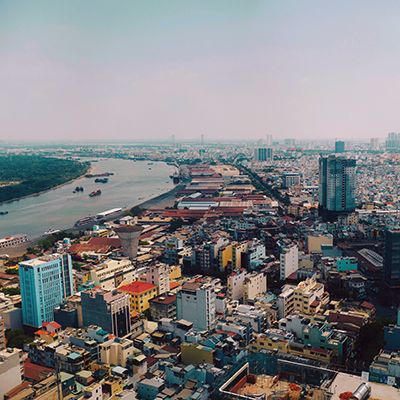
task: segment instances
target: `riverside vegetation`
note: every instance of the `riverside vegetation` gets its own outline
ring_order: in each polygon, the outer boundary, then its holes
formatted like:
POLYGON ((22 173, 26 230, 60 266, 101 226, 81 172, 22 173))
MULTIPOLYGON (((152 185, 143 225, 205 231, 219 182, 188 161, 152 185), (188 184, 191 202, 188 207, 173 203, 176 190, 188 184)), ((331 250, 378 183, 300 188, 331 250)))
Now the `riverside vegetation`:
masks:
POLYGON ((69 159, 54 158, 35 155, 6 155, 0 157, 0 203, 3 202, 13 200, 47 190, 79 177, 87 172, 89 168, 89 163, 84 163, 69 159))

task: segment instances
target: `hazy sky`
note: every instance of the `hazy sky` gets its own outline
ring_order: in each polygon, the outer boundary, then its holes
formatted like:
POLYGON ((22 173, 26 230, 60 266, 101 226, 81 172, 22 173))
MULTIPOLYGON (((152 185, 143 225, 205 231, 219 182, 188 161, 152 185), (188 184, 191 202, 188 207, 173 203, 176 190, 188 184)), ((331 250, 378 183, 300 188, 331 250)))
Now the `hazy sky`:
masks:
POLYGON ((384 137, 390 131, 400 131, 400 0, 319 0, 267 1, 249 0, 203 1, 143 0, 0 0, 0 140, 57 139, 120 139, 139 140, 163 138, 175 134, 177 140, 197 138, 203 133, 207 139, 259 139, 270 133, 276 138, 355 138, 384 137))

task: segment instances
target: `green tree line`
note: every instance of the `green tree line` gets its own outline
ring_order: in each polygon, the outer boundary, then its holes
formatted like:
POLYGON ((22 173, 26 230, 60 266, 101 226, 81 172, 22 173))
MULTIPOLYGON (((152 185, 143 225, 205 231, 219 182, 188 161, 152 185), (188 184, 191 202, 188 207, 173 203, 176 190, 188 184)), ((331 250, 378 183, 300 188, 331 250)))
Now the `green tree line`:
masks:
POLYGON ((6 201, 17 199, 21 197, 34 194, 51 188, 76 178, 88 171, 89 163, 84 163, 68 159, 52 158, 34 155, 6 155, 0 157, 0 183, 13 182, 18 182, 15 184, 0 186, 0 203, 6 201))

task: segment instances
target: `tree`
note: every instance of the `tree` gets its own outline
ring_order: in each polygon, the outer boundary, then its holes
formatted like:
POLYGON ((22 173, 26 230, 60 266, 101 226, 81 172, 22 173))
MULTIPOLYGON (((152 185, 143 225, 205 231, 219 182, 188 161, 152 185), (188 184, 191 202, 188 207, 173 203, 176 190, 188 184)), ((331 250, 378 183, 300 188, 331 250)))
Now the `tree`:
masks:
POLYGON ((2 288, 1 290, 4 294, 12 296, 14 295, 18 295, 20 294, 20 290, 19 288, 11 287, 5 287, 7 288, 2 288))
POLYGON ((5 334, 7 342, 7 346, 9 347, 23 349, 24 344, 27 344, 33 341, 29 336, 25 335, 22 329, 6 329, 5 334))

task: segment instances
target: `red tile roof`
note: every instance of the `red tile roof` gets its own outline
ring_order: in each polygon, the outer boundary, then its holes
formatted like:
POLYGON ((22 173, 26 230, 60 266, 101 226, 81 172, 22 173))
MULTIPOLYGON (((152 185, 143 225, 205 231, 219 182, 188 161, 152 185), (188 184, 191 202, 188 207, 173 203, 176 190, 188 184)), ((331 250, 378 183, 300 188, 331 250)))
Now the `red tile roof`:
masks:
POLYGON ((156 288, 156 286, 152 284, 147 282, 136 281, 129 284, 120 287, 118 290, 129 293, 136 294, 145 292, 150 290, 156 288))
POLYGON ((24 375, 25 379, 30 380, 35 382, 39 382, 40 381, 49 374, 53 372, 54 370, 31 362, 30 359, 26 359, 24 363, 24 375))
POLYGON ((121 247, 121 243, 119 238, 92 237, 89 241, 84 243, 74 244, 70 247, 69 251, 74 254, 86 252, 107 253, 112 249, 121 247))

